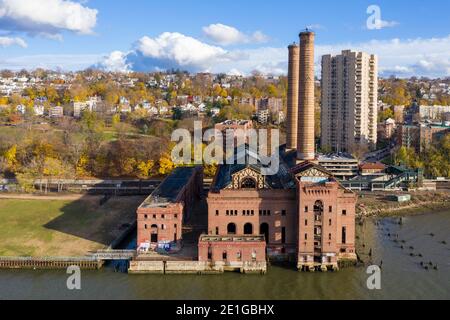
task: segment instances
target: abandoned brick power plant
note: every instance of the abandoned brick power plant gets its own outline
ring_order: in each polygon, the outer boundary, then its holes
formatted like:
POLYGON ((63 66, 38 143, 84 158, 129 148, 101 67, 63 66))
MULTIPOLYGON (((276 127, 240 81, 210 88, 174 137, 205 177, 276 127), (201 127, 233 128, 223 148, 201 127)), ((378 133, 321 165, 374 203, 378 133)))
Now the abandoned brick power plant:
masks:
POLYGON ((130 263, 129 273, 220 273, 226 271, 239 271, 243 273, 267 273, 268 261, 285 261, 294 264, 299 271, 338 270, 341 262, 356 262, 355 241, 355 216, 356 194, 346 188, 326 169, 319 165, 318 156, 315 151, 314 130, 314 33, 307 30, 300 34, 300 43, 289 46, 289 60, 287 122, 287 143, 278 149, 280 162, 278 172, 274 175, 264 175, 262 171, 263 165, 257 155, 246 148, 246 154, 236 154, 236 158, 245 157, 244 164, 221 164, 206 194, 204 189, 202 167, 177 167, 137 209, 137 254, 130 263))

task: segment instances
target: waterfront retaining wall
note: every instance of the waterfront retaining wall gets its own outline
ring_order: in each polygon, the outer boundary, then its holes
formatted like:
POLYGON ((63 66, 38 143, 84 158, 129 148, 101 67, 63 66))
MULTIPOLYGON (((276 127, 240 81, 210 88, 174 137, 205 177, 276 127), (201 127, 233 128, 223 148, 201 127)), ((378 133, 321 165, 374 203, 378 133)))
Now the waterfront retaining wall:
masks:
POLYGON ((129 270, 128 268, 128 273, 132 274, 147 273, 156 273, 163 274, 165 271, 165 265, 164 261, 138 261, 134 260, 136 261, 130 261, 129 270))
POLYGON ((196 261, 149 261, 135 260, 130 262, 130 266, 128 272, 131 274, 148 273, 171 274, 215 274, 222 273, 226 271, 238 271, 242 273, 256 273, 265 274, 267 271, 267 262, 251 262, 232 265, 227 265, 221 262, 216 263, 196 261))
POLYGON ((177 274, 189 274, 191 273, 196 274, 204 272, 208 269, 207 263, 203 262, 195 261, 167 261, 165 264, 165 273, 168 274, 174 273, 177 274))
POLYGON ((100 260, 82 257, 78 258, 75 257, 71 258, 52 257, 44 258, 22 257, 0 257, 0 269, 66 269, 70 266, 78 266, 82 269, 100 269, 103 265, 103 261, 100 260))

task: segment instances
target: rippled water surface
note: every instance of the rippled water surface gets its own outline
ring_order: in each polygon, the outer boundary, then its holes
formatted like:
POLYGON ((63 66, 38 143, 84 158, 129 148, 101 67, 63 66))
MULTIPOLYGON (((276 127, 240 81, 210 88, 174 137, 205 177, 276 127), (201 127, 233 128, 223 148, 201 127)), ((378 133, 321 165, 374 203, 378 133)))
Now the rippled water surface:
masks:
POLYGON ((66 287, 67 276, 64 271, 10 271, 0 270, 0 299, 228 299, 414 299, 450 299, 450 212, 441 212, 414 216, 403 218, 401 225, 398 218, 381 219, 377 224, 372 221, 366 221, 363 226, 359 226, 359 252, 364 260, 370 260, 368 253, 372 250, 372 263, 382 265, 382 289, 370 291, 366 286, 367 275, 365 267, 344 269, 336 273, 300 273, 287 267, 271 266, 266 275, 245 275, 230 273, 219 275, 198 276, 194 275, 129 275, 115 271, 111 266, 98 271, 82 271, 81 291, 69 291, 66 287), (431 264, 428 271, 420 263, 431 264), (437 265, 437 270, 432 269, 437 265))

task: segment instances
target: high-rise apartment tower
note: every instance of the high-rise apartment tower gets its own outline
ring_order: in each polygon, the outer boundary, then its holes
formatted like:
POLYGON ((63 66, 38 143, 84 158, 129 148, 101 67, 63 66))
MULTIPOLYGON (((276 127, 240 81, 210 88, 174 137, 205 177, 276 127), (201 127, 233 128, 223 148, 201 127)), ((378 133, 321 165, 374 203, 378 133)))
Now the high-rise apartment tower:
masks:
POLYGON ((362 52, 354 52, 345 49, 339 56, 324 55, 322 59, 321 96, 321 149, 336 152, 352 152, 358 148, 371 149, 376 148, 377 138, 377 119, 378 63, 376 55, 372 55, 362 52))

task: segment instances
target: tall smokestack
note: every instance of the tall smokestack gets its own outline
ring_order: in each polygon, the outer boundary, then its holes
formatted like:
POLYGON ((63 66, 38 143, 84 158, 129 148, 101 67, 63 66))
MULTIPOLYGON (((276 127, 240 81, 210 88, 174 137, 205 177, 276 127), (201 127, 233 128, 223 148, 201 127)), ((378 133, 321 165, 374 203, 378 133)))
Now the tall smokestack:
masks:
POLYGON ((288 47, 289 51, 288 79, 287 107, 287 128, 286 147, 288 150, 297 149, 298 116, 299 88, 299 65, 300 49, 298 45, 294 43, 288 47))
POLYGON ((315 33, 308 30, 307 31, 300 33, 300 60, 299 83, 299 96, 298 127, 297 158, 298 161, 315 160, 315 128, 314 124, 315 112, 315 97, 314 92, 315 88, 314 77, 314 45, 315 33))

